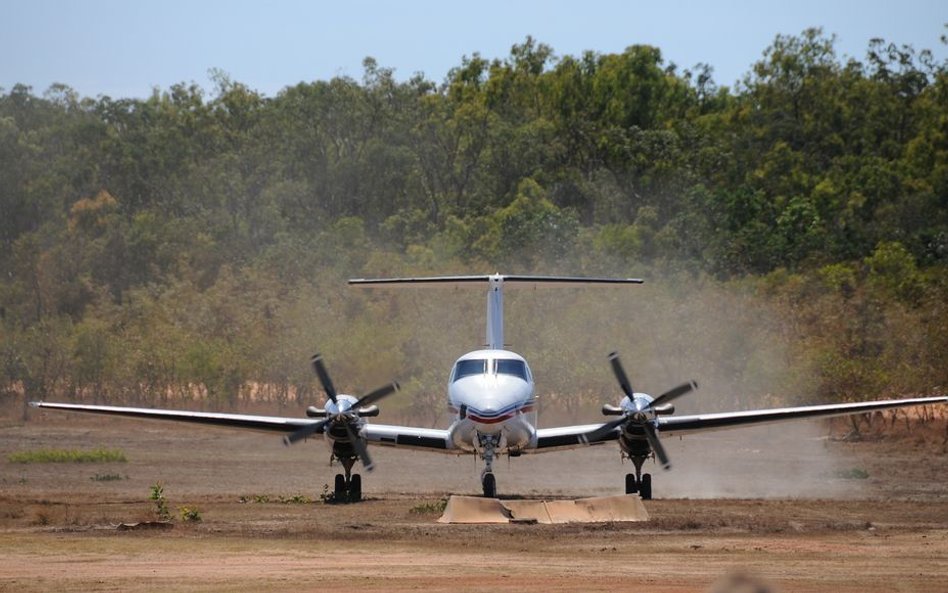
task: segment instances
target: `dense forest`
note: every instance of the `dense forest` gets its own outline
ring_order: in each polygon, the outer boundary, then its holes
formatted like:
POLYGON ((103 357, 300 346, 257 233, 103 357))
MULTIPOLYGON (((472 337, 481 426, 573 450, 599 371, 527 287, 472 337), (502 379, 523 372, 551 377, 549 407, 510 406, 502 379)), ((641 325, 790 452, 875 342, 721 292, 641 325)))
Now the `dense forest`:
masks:
POLYGON ((362 291, 346 288, 348 276, 509 272, 639 276, 648 281, 642 288, 541 291, 508 296, 508 339, 533 365, 549 413, 595 418, 598 403, 619 398, 604 355, 618 348, 642 388, 655 392, 691 377, 703 385, 705 404, 795 403, 941 393, 948 382, 948 66, 929 51, 873 39, 862 59, 839 57, 832 36, 813 28, 795 36, 778 35, 734 88, 717 85, 708 64, 685 69, 666 62, 659 48, 634 44, 620 54, 559 55, 529 37, 502 60, 468 56, 439 84, 419 75, 403 81, 368 57, 361 82, 347 77, 296 84, 269 98, 215 70, 210 93, 192 82, 156 90, 146 99, 87 98, 58 83, 40 95, 22 84, 0 92, 0 387, 6 408, 18 414, 26 398, 216 408, 307 405, 320 395, 306 362, 313 351, 322 350, 340 387, 355 392, 398 377, 405 389, 382 411, 433 424, 441 413, 444 381, 453 358, 483 341, 483 295, 461 293, 362 291))

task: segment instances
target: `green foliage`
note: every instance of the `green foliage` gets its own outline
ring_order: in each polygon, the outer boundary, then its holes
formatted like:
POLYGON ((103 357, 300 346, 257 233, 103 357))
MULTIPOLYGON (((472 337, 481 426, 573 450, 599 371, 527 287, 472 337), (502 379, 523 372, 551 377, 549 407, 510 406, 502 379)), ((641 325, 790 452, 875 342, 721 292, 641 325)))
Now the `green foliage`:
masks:
POLYGON ((850 469, 840 470, 836 473, 836 477, 843 479, 854 480, 863 480, 868 479, 869 473, 865 469, 859 468, 852 468, 850 469))
POLYGON ((171 519, 171 514, 166 500, 164 494, 163 485, 159 482, 157 482, 151 486, 149 499, 154 502, 154 512, 158 519, 162 521, 167 521, 171 519))
POLYGON ((126 462, 127 460, 123 452, 119 450, 98 449, 88 450, 42 449, 33 451, 23 451, 9 454, 7 459, 11 463, 25 464, 30 463, 87 463, 126 462))
POLYGON ((335 504, 336 500, 334 491, 330 490, 329 484, 324 484, 323 488, 319 496, 320 501, 325 504, 335 504))
POLYGON ((96 474, 89 479, 97 482, 105 482, 118 481, 128 479, 128 476, 123 476, 120 474, 96 474))
POLYGON ((416 505, 409 509, 409 513, 414 514, 440 514, 444 512, 448 502, 447 498, 443 498, 436 501, 427 501, 416 505))
MULTIPOLYGON (((530 356, 555 400, 572 414, 609 391, 589 353, 623 346, 644 362, 660 355, 692 365, 725 393, 764 393, 773 398, 838 399, 927 391, 948 381, 948 271, 948 138, 945 133, 946 65, 924 50, 873 40, 862 61, 837 56, 834 36, 812 28, 795 35, 778 35, 735 87, 717 86, 709 64, 683 69, 666 61, 660 48, 636 44, 619 53, 564 55, 529 37, 500 59, 466 56, 441 85, 417 76, 401 81, 370 57, 361 77, 299 83, 267 98, 216 70, 213 90, 179 83, 143 99, 84 98, 62 84, 39 95, 19 84, 0 96, 0 391, 25 401, 52 398, 141 405, 199 405, 208 409, 309 403, 320 394, 305 363, 317 344, 357 392, 398 376, 407 392, 385 407, 427 424, 438 421, 441 374, 461 345, 482 341, 481 304, 462 296, 425 306, 412 297, 346 292, 345 277, 493 271, 636 275, 669 287, 644 289, 655 306, 611 296, 530 297, 557 322, 535 329, 510 326, 518 348, 542 343, 530 356), (695 337, 655 323, 648 333, 634 318, 675 326, 678 319, 662 307, 686 317, 695 337), (705 315, 734 318, 733 327, 720 327, 705 315), (603 310, 624 320, 601 327, 603 310), (690 348, 706 352, 704 360, 681 353, 690 348)), ((646 372, 667 381, 661 363, 642 362, 646 372)))
MULTIPOLYGON (((283 495, 273 496, 264 494, 262 495, 255 495, 241 496, 238 501, 243 504, 265 504, 269 503, 286 504, 310 504, 314 501, 311 498, 301 494, 289 495, 283 495)), ((328 484, 325 489, 328 490, 328 484)))
POLYGON ((917 300, 923 290, 923 280, 918 272, 915 259, 900 242, 882 242, 865 261, 869 271, 869 282, 886 292, 902 300, 911 302, 917 300))
POLYGON ((186 506, 181 506, 183 507, 179 507, 179 515, 182 521, 187 522, 194 523, 201 522, 202 518, 201 514, 199 510, 195 508, 186 506))

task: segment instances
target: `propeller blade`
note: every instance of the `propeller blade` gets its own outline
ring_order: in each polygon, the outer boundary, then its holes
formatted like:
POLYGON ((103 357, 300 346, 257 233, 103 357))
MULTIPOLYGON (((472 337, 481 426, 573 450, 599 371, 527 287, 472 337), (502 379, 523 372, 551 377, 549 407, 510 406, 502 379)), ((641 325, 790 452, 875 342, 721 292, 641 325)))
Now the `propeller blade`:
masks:
POLYGON ((368 453, 367 447, 363 439, 355 433, 350 424, 351 423, 346 422, 345 427, 350 441, 357 455, 361 461, 366 472, 370 472, 374 470, 374 465, 368 453))
POLYGON ((614 373, 624 394, 631 399, 633 398, 633 390, 616 352, 609 353, 609 359, 614 373))
POLYGON ((673 400, 694 390, 697 388, 697 383, 693 381, 688 381, 690 382, 678 386, 662 394, 653 400, 650 407, 656 407, 665 403, 669 403, 673 400))
POLYGON ((390 384, 377 389, 362 397, 354 404, 351 409, 359 410, 359 408, 369 406, 393 393, 399 389, 399 385, 396 381, 390 384))
POLYGON ((587 444, 600 440, 607 436, 615 430, 615 428, 628 421, 629 417, 627 415, 609 422, 590 432, 580 435, 579 438, 580 442, 587 444))
POLYGON ((311 360, 315 371, 327 395, 333 403, 337 403, 337 393, 323 362, 322 355, 317 353, 311 360))
POLYGON ((320 432, 325 425, 331 420, 329 419, 325 419, 320 421, 309 424, 288 435, 284 436, 283 441, 285 446, 288 446, 297 442, 315 433, 320 432))
POLYGON ((664 448, 659 439, 654 425, 650 423, 643 424, 643 427, 648 443, 658 459, 661 466, 666 470, 670 469, 671 465, 667 453, 664 448))

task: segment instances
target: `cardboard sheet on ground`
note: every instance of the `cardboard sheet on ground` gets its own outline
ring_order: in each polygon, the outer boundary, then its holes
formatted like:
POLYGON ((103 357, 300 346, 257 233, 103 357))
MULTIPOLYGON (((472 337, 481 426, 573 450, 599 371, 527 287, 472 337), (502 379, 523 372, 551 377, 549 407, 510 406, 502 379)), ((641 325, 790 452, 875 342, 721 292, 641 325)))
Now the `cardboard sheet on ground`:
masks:
POLYGON ((590 522, 635 521, 648 521, 648 514, 640 498, 635 495, 587 498, 575 500, 503 500, 488 498, 464 496, 451 496, 438 523, 490 523, 535 522, 544 524, 590 522))

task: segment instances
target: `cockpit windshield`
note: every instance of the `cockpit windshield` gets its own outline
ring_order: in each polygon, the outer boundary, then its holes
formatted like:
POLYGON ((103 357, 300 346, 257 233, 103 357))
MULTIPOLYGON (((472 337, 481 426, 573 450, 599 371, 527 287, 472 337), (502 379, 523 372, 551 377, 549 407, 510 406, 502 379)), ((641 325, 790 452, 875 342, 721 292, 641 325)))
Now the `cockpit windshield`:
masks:
POLYGON ((526 366, 523 360, 501 359, 496 360, 496 370, 497 374, 511 375, 523 379, 524 381, 528 381, 526 366))
POLYGON ((487 365, 487 359, 473 359, 471 360, 462 360, 457 362, 454 378, 455 381, 467 376, 482 374, 486 373, 487 365))
POLYGON ((473 375, 481 375, 489 372, 501 375, 515 376, 525 381, 529 381, 528 373, 525 362, 521 360, 509 359, 499 359, 490 361, 486 359, 470 359, 458 361, 456 365, 453 380, 456 381, 465 377, 473 375))

